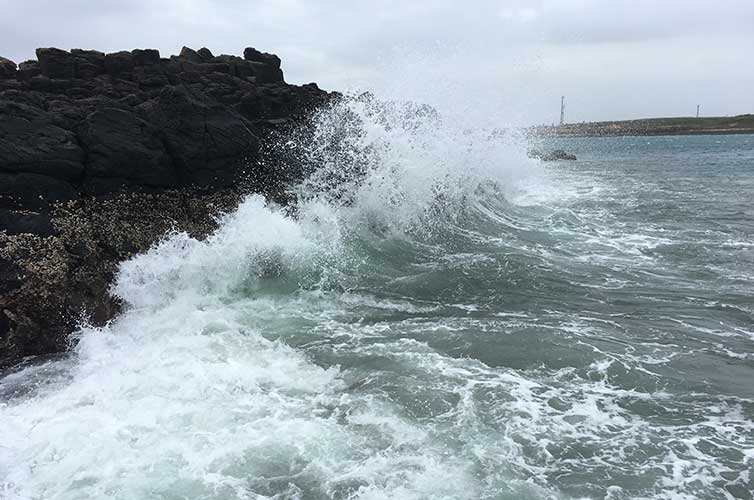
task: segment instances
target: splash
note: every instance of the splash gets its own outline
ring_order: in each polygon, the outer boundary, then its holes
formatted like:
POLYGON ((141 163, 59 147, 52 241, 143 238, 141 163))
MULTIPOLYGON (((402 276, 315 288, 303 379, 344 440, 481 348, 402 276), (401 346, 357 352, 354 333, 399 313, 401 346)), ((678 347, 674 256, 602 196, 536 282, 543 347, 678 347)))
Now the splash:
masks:
POLYGON ((312 173, 295 191, 301 203, 323 203, 340 207, 351 206, 351 216, 378 220, 395 229, 402 230, 428 221, 428 212, 443 203, 457 207, 487 184, 497 184, 497 188, 506 188, 537 171, 537 165, 528 159, 518 136, 503 136, 493 130, 456 127, 432 107, 409 102, 383 101, 367 93, 357 96, 346 97, 315 117, 315 134, 301 147, 304 160, 312 173))

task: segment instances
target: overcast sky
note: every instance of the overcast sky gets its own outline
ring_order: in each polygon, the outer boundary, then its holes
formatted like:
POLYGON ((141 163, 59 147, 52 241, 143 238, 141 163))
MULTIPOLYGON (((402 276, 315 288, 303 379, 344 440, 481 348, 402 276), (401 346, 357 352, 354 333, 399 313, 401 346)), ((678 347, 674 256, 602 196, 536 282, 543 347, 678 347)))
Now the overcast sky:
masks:
POLYGON ((286 80, 295 84, 314 81, 327 90, 374 89, 388 96, 421 100, 431 104, 494 114, 496 119, 515 124, 551 123, 558 120, 560 95, 566 95, 568 121, 692 115, 700 103, 703 115, 731 115, 754 111, 754 0, 421 0, 318 0, 0 0, 0 55, 19 61, 34 57, 35 46, 80 47, 111 51, 141 47, 159 48, 163 56, 177 53, 183 44, 197 48, 205 45, 216 53, 240 54, 247 45, 282 56, 286 80))

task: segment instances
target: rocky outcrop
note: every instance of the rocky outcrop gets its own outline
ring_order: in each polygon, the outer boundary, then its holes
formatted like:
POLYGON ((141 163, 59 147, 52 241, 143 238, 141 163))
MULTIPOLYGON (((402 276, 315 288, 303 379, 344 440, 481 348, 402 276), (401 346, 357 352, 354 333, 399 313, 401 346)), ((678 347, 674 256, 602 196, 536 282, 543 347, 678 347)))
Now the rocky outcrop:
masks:
POLYGON ((564 160, 573 161, 577 160, 576 155, 567 152, 563 150, 557 149, 550 152, 543 152, 539 150, 535 149, 530 149, 526 152, 530 158, 539 159, 543 161, 553 161, 564 160))
POLYGON ((93 50, 37 48, 37 60, 18 64, 0 57, 0 367, 10 365, 25 356, 59 351, 80 318, 100 323, 112 317, 117 308, 106 292, 119 261, 150 246, 170 228, 186 230, 200 236, 211 230, 214 213, 220 208, 229 210, 244 190, 253 190, 281 203, 286 201, 285 185, 296 179, 298 169, 280 167, 282 161, 269 146, 274 138, 284 136, 331 96, 313 84, 296 86, 285 83, 279 57, 248 47, 242 56, 214 55, 209 49, 183 48, 178 56, 162 58, 157 50, 141 49, 106 54, 93 50))
POLYGON ((17 72, 17 68, 16 63, 6 58, 0 57, 0 79, 4 79, 15 78, 17 72))

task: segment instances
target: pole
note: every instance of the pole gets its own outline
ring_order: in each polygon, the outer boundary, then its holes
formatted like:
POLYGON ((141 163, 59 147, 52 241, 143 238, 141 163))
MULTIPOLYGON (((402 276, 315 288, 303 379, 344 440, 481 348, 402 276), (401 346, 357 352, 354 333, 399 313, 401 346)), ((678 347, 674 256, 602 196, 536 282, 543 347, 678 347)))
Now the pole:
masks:
POLYGON ((564 96, 561 96, 561 101, 560 120, 560 126, 563 126, 564 124, 564 113, 565 109, 564 100, 564 96))
POLYGON ((697 105, 696 116, 696 118, 699 118, 700 105, 697 105))

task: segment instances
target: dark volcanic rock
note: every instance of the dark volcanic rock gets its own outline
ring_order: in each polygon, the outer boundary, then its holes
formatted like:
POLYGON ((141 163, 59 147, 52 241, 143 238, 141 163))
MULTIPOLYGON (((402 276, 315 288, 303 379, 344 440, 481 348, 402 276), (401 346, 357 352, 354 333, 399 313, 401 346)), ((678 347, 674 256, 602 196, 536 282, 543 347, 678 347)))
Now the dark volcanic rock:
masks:
POLYGON ((17 67, 14 61, 1 57, 0 58, 0 79, 6 79, 15 78, 17 70, 17 67))
POLYGON ((280 67, 282 62, 277 55, 261 52, 253 48, 249 47, 244 50, 244 59, 251 62, 254 69, 255 75, 260 83, 273 82, 283 82, 283 73, 280 67))
POLYGON ((120 52, 106 54, 104 60, 104 64, 106 72, 111 75, 116 76, 122 75, 130 72, 134 66, 134 57, 130 52, 124 51, 118 51, 120 52))
POLYGON ((566 152, 566 151, 557 149, 553 151, 543 159, 548 160, 568 160, 573 161, 578 159, 574 154, 566 152))
POLYGON ((133 57, 134 65, 138 66, 155 65, 160 64, 160 55, 158 50, 154 49, 135 49, 131 51, 133 57))
POLYGON ((179 57, 195 63, 201 63, 205 61, 205 60, 202 56, 192 49, 188 47, 184 46, 181 50, 179 57))
POLYGON ((57 125, 53 114, 25 103, 6 100, 0 94, 0 171, 19 173, 21 172, 36 173, 56 178, 73 180, 79 178, 83 172, 84 152, 79 145, 73 132, 57 125))
POLYGON ((145 112, 152 117, 164 135, 165 144, 170 151, 185 184, 218 187, 229 186, 238 176, 239 171, 244 165, 244 160, 253 156, 259 147, 259 140, 252 131, 253 125, 238 113, 184 87, 168 87, 162 90, 158 98, 144 105, 145 112))
POLYGON ((273 54, 265 53, 261 52, 256 49, 251 47, 244 48, 244 59, 257 62, 263 63, 271 66, 274 68, 279 69, 281 65, 281 61, 279 57, 273 54))
MULTIPOLYGON (((115 107, 104 107, 89 114, 79 126, 78 131, 81 143, 88 153, 86 163, 87 177, 115 179, 120 179, 130 184, 149 186, 175 187, 179 185, 178 177, 171 158, 168 154, 158 129, 153 125, 138 117, 134 111, 115 107)), ((93 194, 100 194, 100 190, 95 189, 93 194)))
POLYGON ((212 59, 214 57, 212 53, 208 48, 204 47, 201 47, 197 52, 202 58, 204 61, 208 61, 212 59))
POLYGON ((37 61, 25 61, 20 63, 18 67, 17 78, 20 80, 29 80, 33 77, 39 75, 41 72, 37 61))
POLYGON ((49 78, 66 79, 70 79, 74 77, 74 59, 71 53, 57 48, 37 48, 36 53, 40 68, 41 74, 49 78))
POLYGON ((95 50, 43 48, 37 50, 38 61, 26 61, 17 66, 11 61, 0 59, 0 305, 0 369, 28 356, 50 353, 66 348, 68 335, 82 316, 96 324, 109 320, 119 308, 107 291, 119 260, 146 249, 174 227, 203 237, 214 227, 217 210, 231 210, 244 190, 252 189, 280 202, 286 202, 285 186, 301 176, 301 168, 288 168, 268 142, 283 135, 331 97, 315 85, 297 86, 285 84, 278 56, 247 48, 243 57, 213 54, 206 48, 194 51, 185 46, 180 55, 162 60, 157 50, 141 49, 104 54, 95 50))
MULTIPOLYGON (((54 48, 37 49, 39 63, 27 60, 16 73, 17 79, 0 87, 0 171, 9 174, 36 174, 63 181, 79 193, 104 194, 126 188, 137 191, 158 188, 177 188, 193 186, 209 189, 232 185, 243 171, 253 177, 255 168, 260 169, 259 144, 270 130, 301 116, 325 101, 327 94, 314 86, 294 86, 283 83, 279 57, 249 48, 244 51, 245 58, 225 55, 214 57, 207 48, 198 52, 184 46, 180 56, 162 60, 156 50, 142 49, 105 54, 97 51, 76 49, 69 52, 54 48)), ((27 196, 28 189, 21 189, 15 198, 26 208, 37 209, 36 197, 27 196)))
POLYGON ((565 160, 574 161, 578 158, 573 154, 559 149, 546 153, 536 149, 530 149, 527 153, 530 158, 539 159, 543 161, 550 161, 565 160))
POLYGON ((9 207, 34 210, 48 208, 50 204, 72 200, 78 197, 78 192, 72 183, 49 176, 32 173, 14 173, 0 172, 0 207, 9 207))
POLYGON ((74 49, 70 52, 74 58, 74 69, 76 78, 87 79, 93 78, 105 73, 105 54, 99 51, 91 50, 74 49))
POLYGON ((42 212, 31 212, 23 210, 13 210, 0 208, 0 224, 4 229, 6 235, 11 236, 15 235, 32 234, 42 237, 52 236, 56 232, 51 221, 49 214, 42 212))
MULTIPOLYGON (((21 287, 23 283, 23 278, 21 269, 18 264, 6 258, 0 257, 0 293, 6 293, 17 289, 21 287)), ((2 213, 0 210, 0 217, 2 217, 2 213)))

